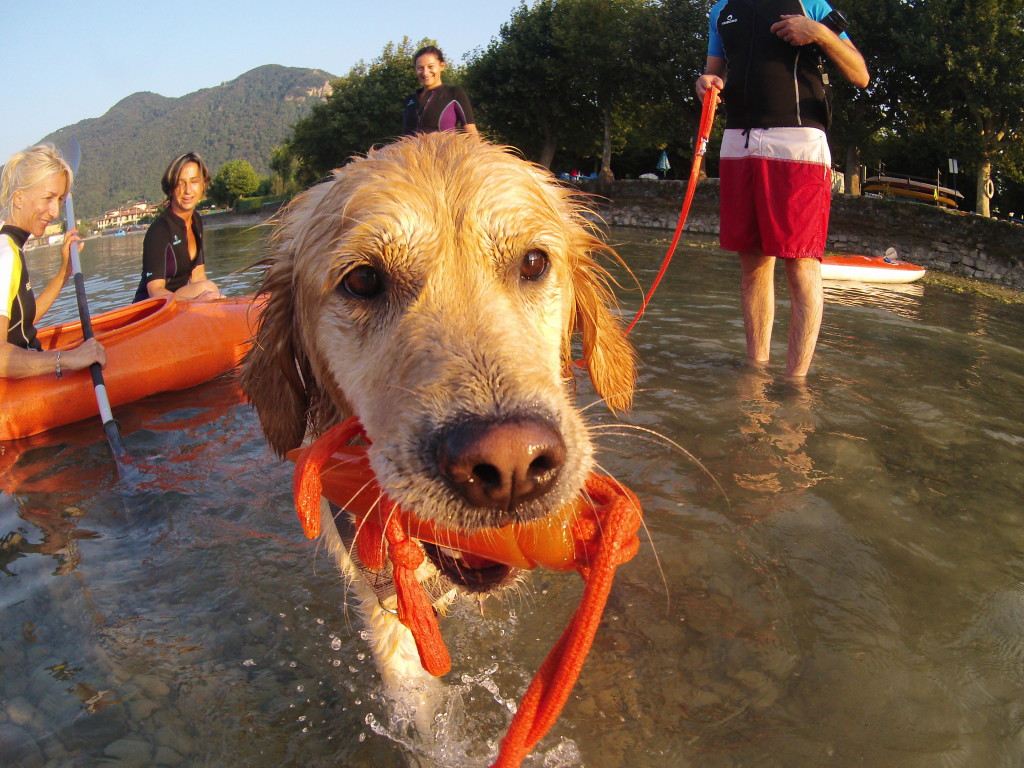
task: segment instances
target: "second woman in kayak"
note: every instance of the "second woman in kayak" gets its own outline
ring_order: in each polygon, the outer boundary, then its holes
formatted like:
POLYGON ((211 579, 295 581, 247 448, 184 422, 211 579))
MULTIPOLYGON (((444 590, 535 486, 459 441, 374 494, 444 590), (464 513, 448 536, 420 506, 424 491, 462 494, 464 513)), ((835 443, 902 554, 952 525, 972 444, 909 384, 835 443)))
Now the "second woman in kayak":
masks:
POLYGON ((210 181, 208 166, 196 152, 188 152, 173 159, 160 182, 167 199, 167 207, 148 229, 143 243, 143 271, 134 301, 170 295, 182 300, 219 298, 223 296, 214 283, 206 277, 202 222, 196 208, 205 195, 210 181))

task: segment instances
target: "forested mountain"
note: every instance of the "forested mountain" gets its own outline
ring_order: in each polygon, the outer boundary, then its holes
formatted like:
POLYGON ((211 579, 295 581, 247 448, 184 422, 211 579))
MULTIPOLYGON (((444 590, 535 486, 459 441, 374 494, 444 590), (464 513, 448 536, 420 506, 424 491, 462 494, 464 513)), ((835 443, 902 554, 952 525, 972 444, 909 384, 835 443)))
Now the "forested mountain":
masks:
POLYGON ((229 159, 247 160, 261 174, 268 174, 271 149, 284 141, 292 125, 328 94, 334 75, 318 70, 268 65, 251 70, 232 81, 173 99, 147 92, 132 94, 114 105, 105 115, 63 128, 43 139, 64 147, 73 135, 80 140, 82 159, 75 185, 76 214, 84 218, 94 218, 106 210, 130 201, 161 201, 160 179, 169 161, 185 151, 196 151, 207 161, 213 174, 229 159))

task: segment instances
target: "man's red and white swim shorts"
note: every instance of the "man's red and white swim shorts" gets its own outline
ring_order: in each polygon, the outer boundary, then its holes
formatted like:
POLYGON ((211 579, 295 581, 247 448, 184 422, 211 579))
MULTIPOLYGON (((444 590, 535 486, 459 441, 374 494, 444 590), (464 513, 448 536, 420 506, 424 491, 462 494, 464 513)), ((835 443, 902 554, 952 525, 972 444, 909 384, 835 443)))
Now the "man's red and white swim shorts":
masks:
POLYGON ((825 133, 817 128, 781 127, 749 130, 727 129, 723 138, 720 161, 720 242, 723 249, 746 253, 760 253, 786 258, 822 258, 826 242, 831 198, 831 157, 825 133))

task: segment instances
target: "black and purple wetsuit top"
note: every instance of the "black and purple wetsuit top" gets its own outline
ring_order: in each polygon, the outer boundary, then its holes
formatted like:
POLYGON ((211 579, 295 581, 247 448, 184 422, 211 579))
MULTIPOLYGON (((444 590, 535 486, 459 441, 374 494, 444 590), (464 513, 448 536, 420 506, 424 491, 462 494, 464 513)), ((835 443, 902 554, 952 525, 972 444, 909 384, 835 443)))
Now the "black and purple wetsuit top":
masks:
POLYGON ((419 89, 408 97, 403 112, 403 133, 407 135, 419 133, 455 130, 475 122, 469 98, 460 87, 442 85, 430 90, 419 89))
POLYGON ((193 213, 191 224, 197 248, 195 258, 191 259, 188 250, 185 222, 173 212, 169 205, 151 225, 144 238, 142 276, 133 302, 138 302, 149 298, 147 284, 154 280, 164 280, 166 290, 173 292, 188 284, 193 270, 197 266, 205 263, 203 248, 203 229, 201 219, 197 213, 193 213))

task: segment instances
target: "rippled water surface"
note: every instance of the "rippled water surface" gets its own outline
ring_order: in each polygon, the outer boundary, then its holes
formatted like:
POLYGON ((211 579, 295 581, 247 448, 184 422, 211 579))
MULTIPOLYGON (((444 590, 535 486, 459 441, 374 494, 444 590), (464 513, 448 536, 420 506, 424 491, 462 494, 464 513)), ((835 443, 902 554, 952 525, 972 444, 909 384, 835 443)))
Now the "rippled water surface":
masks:
MULTIPOLYGON (((617 577, 602 628, 566 711, 526 765, 604 768, 859 766, 903 768, 1020 766, 1024 761, 1024 477, 1024 308, 926 283, 898 289, 831 284, 818 353, 806 388, 782 380, 778 361, 764 373, 745 368, 735 260, 704 241, 682 248, 661 291, 633 335, 641 356, 640 393, 628 423, 641 429, 610 428, 602 440, 601 467, 631 486, 643 502, 649 540, 617 577)), ((255 419, 230 381, 216 381, 188 392, 159 396, 116 410, 134 467, 119 480, 98 424, 82 423, 0 448, 0 762, 5 766, 487 766, 527 684, 575 608, 582 586, 572 574, 534 573, 528 588, 501 603, 462 607, 441 624, 455 667, 445 680, 436 742, 426 743, 384 703, 357 617, 345 610, 345 588, 323 552, 302 536, 290 499, 290 469, 265 448, 255 419)), ((94 313, 129 301, 137 281, 141 235, 89 241, 83 256, 94 313)), ((258 258, 265 229, 209 231, 209 274, 231 294, 246 293, 249 276, 228 274, 258 258)), ((664 234, 615 229, 610 235, 646 287, 667 245, 664 234)), ((783 360, 788 302, 781 279, 774 358, 783 360)), ((56 255, 53 249, 31 252, 30 265, 40 285, 56 255)), ((47 320, 71 319, 75 304, 68 290, 47 320)), ((623 295, 627 312, 637 305, 636 291, 623 295)), ((591 419, 612 425, 595 407, 591 419)))

